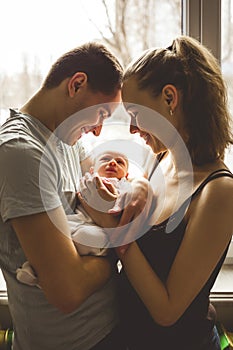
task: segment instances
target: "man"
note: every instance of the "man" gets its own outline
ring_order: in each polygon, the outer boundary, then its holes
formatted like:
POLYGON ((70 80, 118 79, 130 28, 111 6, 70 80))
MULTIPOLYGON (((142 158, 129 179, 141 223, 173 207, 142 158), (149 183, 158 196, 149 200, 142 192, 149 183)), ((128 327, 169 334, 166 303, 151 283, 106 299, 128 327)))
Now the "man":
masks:
POLYGON ((120 345, 114 337, 114 329, 117 323, 116 301, 114 284, 115 278, 108 259, 100 257, 80 257, 71 240, 66 214, 74 209, 77 187, 77 180, 81 175, 75 147, 65 145, 56 136, 73 145, 81 136, 82 131, 93 132, 97 137, 101 130, 102 118, 111 115, 115 104, 120 101, 120 93, 122 69, 116 58, 102 44, 90 43, 79 47, 65 54, 53 65, 40 90, 18 111, 11 110, 11 116, 0 129, 0 189, 1 193, 0 204, 0 263, 7 285, 9 306, 14 326, 14 350, 48 350, 71 350, 106 349, 106 339, 110 339, 113 350, 115 345, 117 350, 121 349, 120 345), (41 289, 24 285, 16 280, 16 270, 26 259, 29 261, 37 275, 41 289), (89 110, 92 112, 82 114, 82 111, 89 110), (67 130, 67 125, 73 129, 67 130))

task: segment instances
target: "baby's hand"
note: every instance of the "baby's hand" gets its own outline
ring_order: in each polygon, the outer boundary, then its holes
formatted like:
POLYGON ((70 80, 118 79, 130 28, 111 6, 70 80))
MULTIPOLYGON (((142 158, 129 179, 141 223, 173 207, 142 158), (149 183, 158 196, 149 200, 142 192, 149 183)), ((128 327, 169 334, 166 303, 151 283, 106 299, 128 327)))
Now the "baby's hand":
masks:
POLYGON ((99 211, 106 212, 113 207, 117 198, 117 191, 115 187, 110 183, 108 179, 102 180, 97 173, 89 174, 91 173, 86 173, 84 177, 80 181, 80 192, 82 197, 87 204, 91 207, 99 211))

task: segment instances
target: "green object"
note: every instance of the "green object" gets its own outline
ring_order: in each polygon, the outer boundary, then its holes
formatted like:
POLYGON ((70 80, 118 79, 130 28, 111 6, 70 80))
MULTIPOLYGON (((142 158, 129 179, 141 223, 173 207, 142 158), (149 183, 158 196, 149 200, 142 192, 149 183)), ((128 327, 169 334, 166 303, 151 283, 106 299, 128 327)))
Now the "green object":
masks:
POLYGON ((7 336, 6 338, 6 342, 7 348, 5 349, 10 350, 12 349, 12 347, 13 336, 14 336, 13 330, 8 330, 7 336))
POLYGON ((220 339, 221 350, 225 350, 229 349, 229 343, 227 338, 225 334, 224 333, 221 335, 219 335, 220 339))
POLYGON ((226 350, 230 349, 230 345, 224 329, 220 323, 219 323, 215 326, 217 326, 217 330, 219 335, 220 341, 221 350, 226 350))

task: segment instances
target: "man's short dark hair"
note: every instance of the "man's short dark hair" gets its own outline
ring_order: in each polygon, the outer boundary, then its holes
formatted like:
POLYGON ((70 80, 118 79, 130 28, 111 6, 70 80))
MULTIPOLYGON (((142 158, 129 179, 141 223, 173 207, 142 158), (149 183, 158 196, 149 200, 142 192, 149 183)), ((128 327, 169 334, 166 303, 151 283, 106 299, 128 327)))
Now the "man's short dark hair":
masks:
POLYGON ((86 73, 88 79, 88 83, 91 89, 108 95, 112 94, 116 89, 120 89, 122 81, 123 69, 117 58, 102 44, 95 42, 89 42, 70 51, 61 56, 52 66, 42 86, 49 89, 59 86, 61 82, 67 78, 72 77, 77 72, 82 72, 86 73))

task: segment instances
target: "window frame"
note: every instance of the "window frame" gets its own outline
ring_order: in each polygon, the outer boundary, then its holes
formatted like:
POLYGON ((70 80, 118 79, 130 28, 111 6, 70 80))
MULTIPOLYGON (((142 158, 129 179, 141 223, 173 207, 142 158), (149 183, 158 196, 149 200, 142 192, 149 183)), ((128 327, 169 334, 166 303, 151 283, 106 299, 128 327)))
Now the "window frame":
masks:
MULTIPOLYGON (((203 44, 209 48, 221 64, 221 0, 182 0, 182 34, 187 35, 193 37, 197 39, 203 44)), ((233 264, 233 238, 232 240, 224 264, 233 264)))
MULTIPOLYGON (((221 65, 221 0, 181 0, 181 16, 182 26, 181 30, 183 35, 187 35, 195 38, 208 47, 219 61, 221 65)), ((224 263, 227 264, 233 264, 233 241, 232 239, 227 256, 224 263)))
POLYGON ((208 47, 219 61, 221 64, 221 0, 182 0, 182 34, 190 36, 195 38, 208 47))

